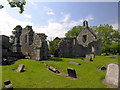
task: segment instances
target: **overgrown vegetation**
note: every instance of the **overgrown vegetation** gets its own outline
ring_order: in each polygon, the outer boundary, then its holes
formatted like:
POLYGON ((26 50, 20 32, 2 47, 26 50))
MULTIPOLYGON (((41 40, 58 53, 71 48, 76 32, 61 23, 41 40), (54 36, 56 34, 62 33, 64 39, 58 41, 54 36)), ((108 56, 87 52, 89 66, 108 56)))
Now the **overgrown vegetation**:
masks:
POLYGON ((101 80, 105 78, 106 71, 101 71, 97 70, 97 67, 102 67, 103 65, 106 67, 108 66, 106 65, 112 62, 116 63, 118 62, 118 58, 114 59, 110 59, 109 56, 95 56, 97 57, 93 59, 93 62, 90 62, 84 61, 79 58, 56 58, 43 61, 39 61, 39 62, 31 60, 23 59, 16 62, 12 65, 0 66, 1 69, 2 67, 2 85, 5 80, 11 80, 12 83, 14 88, 106 88, 108 87, 104 84, 103 84, 101 80), (69 80, 71 79, 64 77, 66 76, 56 74, 46 69, 46 65, 42 64, 42 62, 46 63, 47 64, 55 67, 59 69, 61 73, 62 72, 67 73, 67 68, 70 67, 75 69, 78 76, 78 78, 74 80, 69 80), (25 66, 26 71, 21 73, 17 73, 12 71, 12 69, 14 69, 20 65, 20 64, 24 64, 25 66), (70 61, 79 63, 82 65, 74 65, 69 63, 70 61))
POLYGON ((50 54, 55 55, 55 50, 57 46, 57 44, 62 40, 58 37, 57 36, 54 40, 49 42, 50 46, 49 48, 50 52, 50 54))

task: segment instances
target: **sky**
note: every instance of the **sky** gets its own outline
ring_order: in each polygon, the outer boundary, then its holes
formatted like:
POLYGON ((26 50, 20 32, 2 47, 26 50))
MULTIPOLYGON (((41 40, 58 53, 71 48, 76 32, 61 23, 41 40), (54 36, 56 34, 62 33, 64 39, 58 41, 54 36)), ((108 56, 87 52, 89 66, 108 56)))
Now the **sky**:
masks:
MULTIPOLYGON (((25 8, 25 11, 21 14, 19 14, 19 8, 11 8, 8 3, 8 2, 4 0, 0 0, 0 4, 1 4, 5 7, 2 9, 0 9, 0 34, 9 36, 12 34, 11 32, 16 25, 21 25, 24 29, 26 25, 28 25, 32 26, 32 27, 36 34, 37 33, 45 33, 48 37, 48 39, 52 39, 56 37, 65 37, 65 33, 73 27, 76 26, 81 25, 81 26, 83 25, 83 21, 86 20, 88 21, 88 25, 91 26, 99 26, 101 23, 102 25, 107 24, 112 25, 114 29, 118 29, 118 4, 117 0, 113 2, 113 0, 110 0, 110 2, 106 1, 107 2, 100 2, 97 0, 99 2, 87 2, 89 0, 85 0, 86 2, 77 2, 77 0, 76 0, 73 2, 69 1, 63 2, 59 1, 59 2, 44 2, 37 0, 36 1, 36 2, 32 0, 26 1, 27 2, 24 8, 25 8)), ((91 0, 94 1, 96 0, 91 0)))

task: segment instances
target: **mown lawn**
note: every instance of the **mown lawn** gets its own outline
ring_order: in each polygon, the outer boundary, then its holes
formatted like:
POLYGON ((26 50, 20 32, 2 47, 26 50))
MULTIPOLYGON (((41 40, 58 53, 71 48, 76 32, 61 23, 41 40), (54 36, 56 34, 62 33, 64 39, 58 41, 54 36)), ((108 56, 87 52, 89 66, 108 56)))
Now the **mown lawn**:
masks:
POLYGON ((96 56, 93 60, 93 62, 84 61, 79 58, 61 58, 51 59, 44 61, 36 61, 24 59, 17 61, 13 64, 12 65, 2 66, 2 85, 5 80, 11 80, 11 81, 14 85, 13 84, 14 88, 106 88, 108 87, 104 84, 103 84, 101 80, 103 80, 105 77, 106 71, 101 71, 97 70, 97 67, 100 67, 104 65, 107 66, 107 64, 112 62, 117 63, 118 63, 118 57, 115 59, 110 59, 109 56, 96 56), (75 69, 78 76, 78 78, 74 80, 64 77, 66 76, 56 74, 46 69, 46 65, 42 64, 42 62, 44 62, 57 68, 62 72, 67 73, 67 68, 70 67, 75 69), (24 64, 25 66, 26 71, 21 73, 16 73, 11 70, 19 66, 19 64, 24 64), (74 65, 69 63, 69 61, 72 61, 80 63, 82 65, 74 65))

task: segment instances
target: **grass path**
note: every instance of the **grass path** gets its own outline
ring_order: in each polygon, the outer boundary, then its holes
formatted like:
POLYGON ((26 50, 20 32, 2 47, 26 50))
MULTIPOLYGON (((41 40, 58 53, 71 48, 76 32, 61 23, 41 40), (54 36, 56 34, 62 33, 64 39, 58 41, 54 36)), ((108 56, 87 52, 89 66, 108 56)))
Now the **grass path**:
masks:
POLYGON ((61 58, 51 59, 44 61, 36 61, 23 59, 16 62, 12 65, 2 66, 2 83, 6 80, 12 80, 10 81, 14 84, 14 88, 107 88, 107 86, 100 81, 105 78, 106 71, 99 71, 98 72, 97 67, 100 67, 104 65, 107 67, 107 64, 112 62, 117 63, 118 61, 118 59, 110 59, 109 56, 95 56, 97 57, 93 59, 93 62, 84 61, 79 58, 61 58), (62 72, 67 73, 67 68, 70 67, 75 69, 78 76, 79 77, 75 80, 69 80, 71 79, 64 77, 66 76, 56 74, 46 69, 46 66, 41 62, 44 62, 57 68, 62 72), (22 73, 16 73, 11 70, 19 66, 19 64, 23 64, 25 65, 25 69, 27 69, 28 70, 22 73), (81 64, 82 65, 74 65, 69 63, 70 61, 77 62, 81 64))

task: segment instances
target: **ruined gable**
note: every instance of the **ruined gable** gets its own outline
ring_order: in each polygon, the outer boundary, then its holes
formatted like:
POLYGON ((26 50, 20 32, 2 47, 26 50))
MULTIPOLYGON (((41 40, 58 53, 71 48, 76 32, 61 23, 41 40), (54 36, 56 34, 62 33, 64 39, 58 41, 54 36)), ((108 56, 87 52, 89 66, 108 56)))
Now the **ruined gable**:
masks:
POLYGON ((33 28, 32 30, 32 26, 26 26, 22 31, 22 33, 20 37, 21 50, 23 54, 28 56, 32 59, 37 60, 41 60, 49 58, 48 57, 48 53, 49 55, 48 51, 48 47, 46 39, 46 35, 44 38, 44 36, 40 37, 38 34, 34 33, 33 28))
POLYGON ((91 30, 90 29, 88 26, 88 22, 86 21, 84 21, 83 24, 83 29, 79 34, 77 38, 79 44, 83 45, 84 46, 88 46, 89 44, 90 43, 94 41, 95 41, 99 40, 98 36, 91 30))

